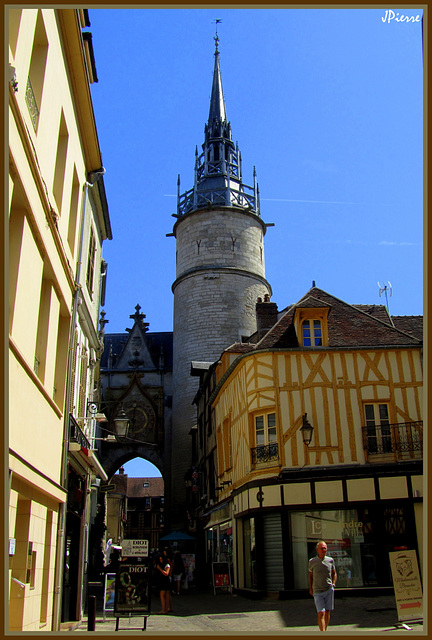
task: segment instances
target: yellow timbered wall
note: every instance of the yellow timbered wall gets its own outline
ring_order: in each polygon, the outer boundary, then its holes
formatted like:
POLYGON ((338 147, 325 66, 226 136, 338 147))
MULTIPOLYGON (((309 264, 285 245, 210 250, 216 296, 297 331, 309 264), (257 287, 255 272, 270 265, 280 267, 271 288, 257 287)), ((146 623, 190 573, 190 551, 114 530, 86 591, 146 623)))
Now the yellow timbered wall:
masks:
MULTIPOLYGON (((336 351, 323 349, 311 351, 278 351, 249 354, 241 358, 229 377, 222 386, 214 403, 216 423, 220 443, 226 443, 228 436, 223 433, 224 423, 230 427, 232 444, 232 483, 244 481, 245 476, 274 475, 276 466, 281 468, 308 465, 321 465, 365 463, 361 428, 365 426, 364 403, 379 402, 388 404, 390 423, 402 423, 422 420, 422 371, 420 349, 397 349, 336 351), (262 410, 275 412, 278 429, 279 461, 251 468, 251 450, 254 446, 254 414, 262 410), (304 412, 314 428, 313 438, 309 448, 303 444, 300 429, 304 412)), ((218 467, 220 476, 230 467, 226 445, 218 447, 218 467)))

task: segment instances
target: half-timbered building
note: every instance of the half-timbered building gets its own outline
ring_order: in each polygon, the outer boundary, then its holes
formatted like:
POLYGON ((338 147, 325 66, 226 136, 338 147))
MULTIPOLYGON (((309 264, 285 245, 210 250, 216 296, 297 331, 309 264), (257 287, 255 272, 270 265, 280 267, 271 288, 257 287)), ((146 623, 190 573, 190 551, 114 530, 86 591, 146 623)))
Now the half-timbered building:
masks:
POLYGON ((415 549, 422 561, 423 439, 422 396, 422 317, 391 317, 384 305, 350 305, 313 286, 300 301, 278 313, 276 303, 259 300, 256 306, 258 331, 245 343, 234 344, 223 352, 218 362, 208 365, 196 363, 192 372, 201 376, 201 385, 195 400, 199 410, 195 441, 196 463, 200 489, 195 505, 207 538, 208 562, 226 560, 232 564, 233 582, 236 589, 279 593, 307 591, 307 562, 320 538, 325 539, 338 567, 338 587, 348 589, 383 588, 392 586, 388 552, 402 548, 415 549))

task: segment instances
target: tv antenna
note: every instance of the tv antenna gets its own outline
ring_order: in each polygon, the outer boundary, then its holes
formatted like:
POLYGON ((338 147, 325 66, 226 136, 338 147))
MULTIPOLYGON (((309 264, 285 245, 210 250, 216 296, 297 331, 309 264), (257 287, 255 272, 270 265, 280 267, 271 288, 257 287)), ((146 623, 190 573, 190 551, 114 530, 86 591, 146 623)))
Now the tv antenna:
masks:
POLYGON ((385 294, 387 311, 388 310, 389 311, 388 301, 388 297, 392 297, 392 287, 390 282, 382 282, 378 281, 377 283, 379 288, 379 296, 381 297, 382 293, 384 293, 385 294))

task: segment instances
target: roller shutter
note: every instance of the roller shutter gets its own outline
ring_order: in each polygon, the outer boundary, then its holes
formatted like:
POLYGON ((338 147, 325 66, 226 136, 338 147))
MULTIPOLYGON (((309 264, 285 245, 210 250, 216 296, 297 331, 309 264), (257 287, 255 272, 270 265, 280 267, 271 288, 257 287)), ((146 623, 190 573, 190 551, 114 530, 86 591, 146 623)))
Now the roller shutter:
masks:
POLYGON ((283 551, 282 548, 282 531, 280 513, 270 514, 264 516, 264 547, 265 567, 266 591, 279 591, 284 589, 283 551))

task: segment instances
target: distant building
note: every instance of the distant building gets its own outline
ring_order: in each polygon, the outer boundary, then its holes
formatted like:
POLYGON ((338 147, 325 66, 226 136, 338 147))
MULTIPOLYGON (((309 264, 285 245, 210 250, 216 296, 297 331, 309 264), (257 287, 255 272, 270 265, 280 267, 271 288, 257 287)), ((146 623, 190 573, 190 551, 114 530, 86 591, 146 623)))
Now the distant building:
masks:
POLYGON ((247 343, 234 343, 206 370, 194 369, 202 381, 195 400, 197 407, 197 429, 194 434, 195 466, 198 490, 189 496, 207 545, 207 563, 224 560, 231 562, 235 588, 251 592, 297 593, 307 589, 307 562, 320 538, 326 540, 330 555, 335 558, 339 576, 338 588, 384 588, 392 585, 388 552, 404 548, 417 550, 420 568, 423 563, 423 373, 422 316, 390 317, 385 306, 350 305, 314 286, 296 303, 279 312, 275 303, 259 300, 256 305, 258 330, 247 343))
POLYGON ((162 535, 164 519, 164 481, 162 477, 140 478, 129 478, 121 467, 118 474, 114 475, 110 483, 115 486, 107 493, 107 515, 106 519, 107 533, 107 540, 111 540, 113 544, 120 545, 124 539, 145 539, 149 541, 149 547, 151 551, 159 548, 159 539, 162 535))
POLYGON ((90 25, 86 10, 65 9, 7 8, 8 31, 9 97, 9 466, 9 632, 58 631, 61 620, 80 620, 85 595, 84 570, 87 560, 86 533, 90 519, 92 484, 107 477, 93 449, 94 422, 87 420, 86 406, 97 380, 97 364, 102 346, 97 327, 105 283, 106 265, 102 258, 102 242, 112 236, 103 179, 104 173, 90 93, 90 84, 97 79, 90 34, 82 30, 90 25))

